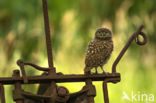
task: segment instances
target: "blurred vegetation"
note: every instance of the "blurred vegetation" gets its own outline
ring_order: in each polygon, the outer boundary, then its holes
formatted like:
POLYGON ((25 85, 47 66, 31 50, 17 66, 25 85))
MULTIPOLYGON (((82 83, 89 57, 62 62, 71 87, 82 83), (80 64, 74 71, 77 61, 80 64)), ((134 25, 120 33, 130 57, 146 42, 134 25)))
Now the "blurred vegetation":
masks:
MULTIPOLYGON (((134 43, 130 47, 118 66, 117 71, 121 73, 122 79, 120 83, 116 84, 109 84, 109 89, 110 103, 116 102, 125 103, 125 102, 130 103, 129 101, 121 99, 123 95, 122 92, 125 91, 130 97, 132 90, 136 93, 139 91, 142 93, 153 94, 156 96, 156 81, 155 77, 156 69, 156 28, 156 0, 48 0, 48 6, 53 50, 55 67, 57 68, 57 72, 62 72, 65 74, 76 74, 83 73, 85 53, 86 48, 89 41, 93 39, 96 28, 101 27, 106 27, 112 30, 113 34, 113 39, 115 47, 111 58, 108 63, 105 67, 106 71, 111 72, 111 66, 113 62, 124 45, 127 41, 129 36, 142 24, 146 25, 143 31, 147 34, 148 38, 148 42, 145 46, 141 47, 134 43)), ((42 4, 41 0, 0 0, 0 72, 0 77, 6 76, 12 76, 12 70, 17 69, 16 61, 21 58, 25 61, 27 61, 43 66, 47 67, 47 56, 46 51, 44 30, 42 8, 42 4)), ((96 103, 103 103, 102 84, 101 82, 95 82, 97 89, 97 95, 95 99, 96 103)), ((68 87, 70 92, 75 92, 81 89, 84 83, 66 83, 64 84, 58 84, 68 87)), ((6 86, 5 90, 6 92, 7 103, 13 103, 12 96, 11 98, 13 86, 6 86)), ((35 93, 37 89, 37 85, 24 85, 25 90, 35 93)), ((27 69, 27 75, 34 75, 41 73, 31 69, 27 69)))

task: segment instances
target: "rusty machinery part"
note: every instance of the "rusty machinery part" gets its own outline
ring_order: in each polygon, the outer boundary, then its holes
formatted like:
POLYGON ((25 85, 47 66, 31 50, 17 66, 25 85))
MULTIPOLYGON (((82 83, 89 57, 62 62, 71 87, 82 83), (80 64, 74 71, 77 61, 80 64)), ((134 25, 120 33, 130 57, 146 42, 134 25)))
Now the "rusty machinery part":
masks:
POLYGON ((27 65, 31 66, 40 71, 47 71, 47 73, 50 69, 49 68, 41 67, 35 64, 31 63, 25 62, 22 60, 18 60, 17 63, 19 66, 23 65, 27 65))
POLYGON ((46 40, 47 52, 48 58, 48 63, 50 68, 54 68, 53 60, 52 49, 51 41, 50 34, 50 29, 49 22, 48 11, 47 4, 47 0, 42 0, 43 9, 44 19, 44 21, 45 32, 46 40))
MULTIPOLYGON (((62 75, 46 76, 29 76, 27 77, 29 82, 27 84, 43 83, 50 83, 50 81, 55 81, 57 83, 73 82, 85 82, 86 79, 91 79, 93 81, 105 81, 113 83, 117 83, 120 82, 120 73, 117 73, 113 74, 106 74, 108 75, 101 74, 97 74, 89 75, 87 76, 82 74, 80 75, 81 74, 77 75, 62 75)), ((3 77, 1 78, 0 79, 0 83, 4 85, 13 84, 18 81, 19 82, 22 84, 23 84, 23 78, 21 77, 16 78, 8 77, 3 77)))
POLYGON ((137 36, 135 40, 135 42, 139 45, 145 45, 147 42, 147 38, 145 33, 144 32, 140 32, 137 36), (139 35, 143 37, 143 41, 140 41, 139 39, 139 35))
POLYGON ((23 59, 22 61, 21 59, 17 61, 17 64, 20 68, 24 82, 24 83, 28 83, 28 78, 27 78, 24 66, 27 65, 31 66, 38 70, 43 71, 49 72, 48 71, 51 69, 47 68, 41 67, 32 63, 28 63, 23 61, 23 59))
POLYGON ((89 98, 90 96, 95 97, 96 95, 96 90, 94 85, 90 84, 91 85, 87 85, 88 90, 87 95, 89 98))
MULTIPOLYGON (((14 87, 13 94, 16 94, 14 95, 13 96, 13 100, 17 103, 24 103, 24 100, 22 96, 23 95, 17 94, 20 93, 21 89, 21 83, 19 81, 15 81, 17 82, 14 82, 14 87)), ((12 78, 15 79, 20 77, 20 71, 18 70, 14 70, 13 73, 12 78)))
POLYGON ((58 96, 62 97, 69 96, 69 92, 68 89, 62 86, 58 86, 60 87, 57 87, 57 90, 58 96))
POLYGON ((105 102, 103 103, 109 103, 109 97, 108 93, 107 82, 105 80, 103 83, 103 90, 104 100, 105 102))
POLYGON ((0 84, 0 97, 1 103, 5 103, 5 92, 3 84, 0 84))
POLYGON ((108 95, 108 91, 107 84, 109 82, 115 83, 120 82, 120 74, 118 73, 116 73, 116 67, 118 63, 132 42, 134 40, 135 40, 137 44, 142 45, 146 44, 147 40, 146 34, 142 32, 143 26, 142 24, 137 31, 130 37, 127 43, 122 50, 117 58, 113 64, 112 69, 112 73, 110 73, 106 75, 102 74, 94 75, 55 75, 56 74, 56 70, 54 67, 53 61, 52 48, 50 34, 49 20, 48 13, 47 4, 47 0, 42 0, 43 7, 44 23, 45 30, 46 44, 47 49, 48 61, 49 68, 43 68, 31 63, 26 63, 21 60, 18 60, 17 63, 20 67, 22 73, 22 77, 20 77, 19 70, 14 70, 13 75, 12 77, 8 77, 0 78, 0 82, 2 85, 0 85, 0 89, 1 91, 0 96, 1 94, 1 99, 2 103, 5 103, 4 90, 4 89, 3 85, 7 84, 14 84, 15 88, 15 89, 13 92, 14 101, 17 103, 24 103, 23 100, 26 96, 26 98, 41 99, 49 99, 54 98, 59 102, 65 102, 73 96, 74 98, 74 95, 80 96, 81 92, 82 93, 86 93, 88 102, 83 102, 86 103, 94 103, 94 98, 96 95, 96 90, 94 85, 92 85, 92 81, 104 81, 103 84, 104 97, 105 103, 109 103, 108 95), (69 94, 68 90, 64 87, 60 87, 56 88, 56 92, 53 94, 57 94, 57 96, 52 96, 54 97, 42 95, 37 95, 23 91, 21 88, 21 84, 25 83, 29 84, 40 83, 50 83, 50 85, 49 89, 55 89, 55 87, 56 83, 73 82, 84 82, 85 80, 86 84, 82 90, 83 91, 78 92, 79 94, 69 94), (48 75, 46 76, 26 76, 25 70, 24 66, 27 65, 34 67, 35 69, 48 72, 48 75), (139 36, 141 36, 143 37, 143 41, 142 42, 139 38, 139 36), (24 83, 23 81, 24 79, 24 83))
POLYGON ((40 95, 36 94, 38 95, 34 94, 21 90, 20 93, 23 97, 24 98, 26 98, 39 101, 42 100, 47 100, 51 98, 51 96, 41 95, 40 95))
POLYGON ((52 96, 48 95, 50 96, 44 94, 42 95, 38 95, 37 93, 37 95, 27 92, 26 92, 22 90, 16 93, 13 94, 15 95, 14 98, 15 98, 19 97, 17 96, 19 95, 23 97, 24 98, 29 99, 35 101, 43 101, 44 100, 49 101, 51 99, 57 102, 62 103, 67 102, 69 98, 70 94, 69 96, 69 92, 65 87, 59 86, 61 87, 57 87, 57 93, 56 91, 57 95, 56 96, 52 96))
POLYGON ((86 82, 86 86, 84 87, 88 88, 87 97, 87 103, 94 103, 94 98, 96 95, 96 91, 95 87, 92 83, 92 79, 86 79, 85 84, 86 82))
POLYGON ((58 86, 60 87, 57 87, 57 97, 55 98, 57 102, 62 102, 60 103, 64 102, 67 102, 69 98, 69 93, 68 89, 62 86, 58 86))
POLYGON ((29 92, 24 91, 21 89, 17 90, 13 90, 13 97, 14 101, 21 99, 24 100, 24 99, 28 99, 32 100, 37 101, 47 100, 51 98, 51 96, 39 95, 33 94, 29 92))
POLYGON ((112 66, 112 73, 116 73, 116 67, 119 62, 124 54, 125 54, 126 51, 131 44, 134 39, 135 41, 138 45, 145 45, 147 42, 147 38, 145 33, 143 32, 142 31, 142 30, 144 26, 142 25, 141 25, 134 34, 130 37, 128 41, 124 47, 121 51, 120 53, 114 62, 112 66), (139 36, 142 36, 143 37, 143 41, 140 41, 139 36))
MULTIPOLYGON (((24 103, 24 99, 27 98, 35 100, 37 100, 50 99, 51 97, 51 96, 37 95, 35 95, 31 93, 23 91, 21 87, 21 83, 19 81, 15 81, 14 83, 15 85, 15 89, 13 91, 13 100, 17 103, 24 103)), ((13 73, 12 79, 20 78, 20 71, 18 70, 14 70, 13 73)))
MULTIPOLYGON (((85 82, 86 86, 85 84, 84 88, 88 88, 87 97, 86 102, 89 103, 94 103, 94 98, 96 95, 96 91, 95 87, 92 83, 92 79, 88 78, 86 80, 85 78, 85 82), (94 91, 94 89, 95 89, 95 90, 94 91)), ((88 77, 93 74, 91 74, 91 71, 90 71, 86 72, 85 71, 85 75, 88 77)))
MULTIPOLYGON (((124 47, 121 51, 117 58, 116 59, 112 66, 112 73, 116 73, 116 67, 119 62, 124 54, 125 54, 126 51, 134 39, 135 41, 138 45, 145 45, 147 42, 147 38, 145 33, 143 32, 142 31, 142 30, 144 26, 142 25, 141 25, 134 34, 130 37, 128 41, 124 47), (143 40, 142 42, 139 38, 139 36, 142 36, 143 40)), ((104 99, 105 103, 109 103, 109 99, 108 96, 109 98, 108 94, 107 81, 104 81, 103 84, 103 89, 104 99)))
POLYGON ((66 88, 61 86, 62 87, 57 87, 57 95, 55 96, 38 95, 35 95, 31 93, 27 92, 24 91, 19 89, 16 93, 15 89, 13 92, 13 98, 14 100, 23 99, 25 100, 28 99, 32 101, 34 102, 32 103, 39 103, 36 101, 45 101, 49 102, 51 99, 55 101, 54 103, 79 103, 79 102, 84 100, 85 99, 86 99, 91 96, 95 96, 96 95, 96 91, 95 86, 91 85, 93 86, 88 87, 90 86, 85 86, 78 92, 74 92, 76 93, 69 94, 69 92, 66 88), (73 102, 74 101, 76 102, 73 102))
POLYGON ((28 83, 28 79, 27 79, 24 67, 24 62, 22 60, 18 60, 17 62, 17 66, 18 64, 22 73, 22 78, 23 76, 24 83, 28 83))
MULTIPOLYGON (((51 96, 52 95, 48 95, 42 94, 44 95, 33 94, 29 92, 24 91, 20 88, 21 89, 15 90, 13 92, 13 97, 14 101, 28 99, 33 101, 44 101, 44 100, 48 101, 53 100, 60 103, 63 103, 68 101, 70 94, 69 96, 69 91, 64 87, 61 86, 56 88, 57 90, 56 94, 57 93, 58 94, 51 96)), ((34 102, 36 103, 38 102, 34 102)))
MULTIPOLYGON (((56 75, 56 69, 54 69, 53 59, 52 48, 51 42, 50 31, 49 20, 48 13, 47 0, 42 0, 43 11, 44 21, 45 34, 46 42, 47 51, 48 59, 48 63, 50 70, 48 72, 48 77, 50 77, 56 75)), ((55 85, 56 85, 55 81, 50 81, 50 88, 55 89, 55 85)), ((53 93, 56 94, 56 91, 53 93)))

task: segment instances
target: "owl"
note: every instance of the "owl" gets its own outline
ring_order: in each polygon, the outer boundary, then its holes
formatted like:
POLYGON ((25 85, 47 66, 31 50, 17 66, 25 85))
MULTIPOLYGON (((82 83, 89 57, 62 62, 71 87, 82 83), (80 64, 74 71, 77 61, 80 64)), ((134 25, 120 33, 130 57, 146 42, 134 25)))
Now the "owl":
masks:
POLYGON ((94 68, 95 68, 95 72, 96 74, 98 73, 97 68, 100 67, 105 75, 106 73, 103 68, 104 64, 106 64, 110 57, 113 50, 113 47, 112 34, 110 30, 106 28, 100 28, 96 30, 94 39, 89 42, 87 49, 85 60, 85 65, 84 72, 86 73, 90 73, 91 69, 94 68))

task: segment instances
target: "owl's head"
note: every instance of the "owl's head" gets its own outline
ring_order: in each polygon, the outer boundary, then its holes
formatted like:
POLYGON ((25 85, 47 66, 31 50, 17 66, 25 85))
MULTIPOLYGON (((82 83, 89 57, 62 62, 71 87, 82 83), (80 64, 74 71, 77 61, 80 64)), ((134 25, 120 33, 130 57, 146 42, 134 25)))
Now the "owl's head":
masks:
POLYGON ((112 38, 112 34, 110 30, 106 28, 100 28, 96 30, 95 34, 95 38, 98 39, 104 39, 102 40, 107 39, 105 40, 110 39, 112 38))

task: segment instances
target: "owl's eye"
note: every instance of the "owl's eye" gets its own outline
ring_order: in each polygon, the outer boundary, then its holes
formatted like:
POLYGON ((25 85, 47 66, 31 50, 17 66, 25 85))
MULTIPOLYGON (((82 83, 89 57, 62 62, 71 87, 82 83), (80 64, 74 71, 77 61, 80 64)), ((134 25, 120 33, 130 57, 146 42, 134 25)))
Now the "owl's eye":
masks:
POLYGON ((109 31, 108 33, 107 31, 106 35, 110 35, 109 31))
POLYGON ((104 32, 105 36, 107 33, 108 32, 104 32))
POLYGON ((100 35, 98 36, 101 36, 101 32, 97 33, 100 35))

